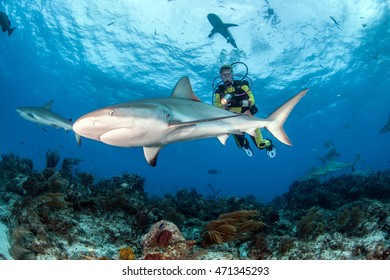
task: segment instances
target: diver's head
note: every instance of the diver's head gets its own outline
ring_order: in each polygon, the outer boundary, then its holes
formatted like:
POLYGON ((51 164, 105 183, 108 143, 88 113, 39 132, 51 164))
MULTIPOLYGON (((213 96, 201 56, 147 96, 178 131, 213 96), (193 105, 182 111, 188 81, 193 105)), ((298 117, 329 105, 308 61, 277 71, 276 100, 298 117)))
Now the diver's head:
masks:
POLYGON ((232 66, 227 64, 220 66, 220 76, 222 80, 226 87, 227 86, 231 86, 233 83, 233 73, 232 66))

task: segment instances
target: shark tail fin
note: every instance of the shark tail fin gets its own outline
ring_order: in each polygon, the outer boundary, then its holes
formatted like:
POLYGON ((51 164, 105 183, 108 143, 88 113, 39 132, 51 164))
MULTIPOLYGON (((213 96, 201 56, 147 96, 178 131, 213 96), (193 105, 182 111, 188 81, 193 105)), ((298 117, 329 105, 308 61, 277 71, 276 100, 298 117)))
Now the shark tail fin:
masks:
POLYGON ((355 171, 355 163, 356 165, 357 161, 362 160, 360 154, 361 153, 357 151, 356 154, 356 156, 352 164, 351 168, 354 173, 355 171))
POLYGON ((269 132, 281 142, 287 145, 293 145, 284 130, 283 126, 289 115, 295 106, 306 93, 309 89, 304 89, 293 97, 291 98, 278 108, 266 118, 267 123, 265 127, 269 132))
POLYGON ((14 28, 9 28, 8 31, 8 36, 10 36, 12 34, 16 27, 12 27, 14 28))

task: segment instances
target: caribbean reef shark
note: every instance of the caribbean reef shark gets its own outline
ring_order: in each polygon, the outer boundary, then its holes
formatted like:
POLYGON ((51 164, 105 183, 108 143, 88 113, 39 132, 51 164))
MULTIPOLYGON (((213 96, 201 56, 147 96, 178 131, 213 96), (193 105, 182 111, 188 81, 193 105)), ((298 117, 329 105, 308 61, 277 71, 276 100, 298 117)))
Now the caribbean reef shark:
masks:
POLYGON ((34 122, 40 125, 44 125, 51 126, 57 129, 63 128, 66 132, 73 129, 72 128, 71 120, 68 120, 52 112, 51 108, 54 101, 52 100, 47 103, 41 107, 20 107, 16 108, 17 113, 23 118, 29 121, 34 122))
POLYGON ((15 29, 16 27, 11 28, 11 23, 8 17, 4 12, 0 12, 0 24, 2 28, 3 33, 4 32, 8 31, 8 36, 10 36, 15 29))
POLYGON ((208 20, 213 27, 213 28, 208 36, 209 38, 215 34, 216 33, 220 33, 226 40, 227 38, 227 43, 231 43, 233 47, 238 48, 234 39, 232 35, 228 29, 230 27, 238 26, 237 24, 223 23, 221 19, 216 15, 212 13, 211 13, 207 15, 208 20))
POLYGON ((353 162, 348 163, 333 161, 331 160, 320 166, 311 170, 298 180, 301 181, 318 178, 320 177, 328 175, 335 172, 342 171, 342 170, 351 168, 352 172, 356 171, 354 167, 358 160, 361 160, 360 155, 358 152, 353 162))
POLYGON ((390 115, 388 121, 384 126, 379 132, 379 133, 383 133, 390 132, 390 115))
POLYGON ((156 166, 158 153, 163 146, 175 142, 213 137, 217 137, 223 145, 231 134, 241 134, 245 132, 251 135, 255 135, 255 129, 266 127, 278 140, 287 145, 293 145, 283 129, 283 125, 291 111, 308 90, 306 89, 297 94, 273 112, 265 120, 243 114, 237 114, 202 102, 195 96, 188 77, 182 77, 177 83, 170 97, 145 99, 106 107, 89 113, 77 119, 73 125, 73 130, 79 135, 111 145, 122 147, 143 147, 146 160, 152 166, 156 166))

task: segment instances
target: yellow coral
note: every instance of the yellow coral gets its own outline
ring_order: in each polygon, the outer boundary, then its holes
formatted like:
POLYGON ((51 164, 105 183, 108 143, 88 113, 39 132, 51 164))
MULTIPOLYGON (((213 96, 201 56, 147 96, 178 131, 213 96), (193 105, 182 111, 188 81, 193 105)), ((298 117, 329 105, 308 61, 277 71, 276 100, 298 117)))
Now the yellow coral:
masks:
POLYGON ((125 247, 118 250, 119 255, 119 259, 122 260, 135 260, 135 255, 133 249, 129 247, 125 247))

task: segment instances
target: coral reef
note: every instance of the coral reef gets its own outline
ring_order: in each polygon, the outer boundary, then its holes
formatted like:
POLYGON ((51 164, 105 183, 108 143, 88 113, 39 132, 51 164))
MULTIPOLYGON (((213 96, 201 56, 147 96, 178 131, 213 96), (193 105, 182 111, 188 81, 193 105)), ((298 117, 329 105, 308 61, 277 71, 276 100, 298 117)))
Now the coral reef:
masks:
POLYGON ((57 165, 60 159, 60 156, 58 152, 56 151, 48 150, 46 153, 46 168, 55 168, 57 165))
POLYGON ((173 194, 165 194, 161 197, 149 197, 144 190, 145 179, 135 174, 124 173, 109 179, 96 181, 93 174, 81 172, 75 168, 81 160, 65 158, 60 166, 58 153, 49 150, 46 156, 46 169, 34 172, 32 160, 20 158, 14 154, 2 155, 0 162, 0 222, 8 232, 8 249, 0 248, 0 259, 94 259, 201 259, 369 259, 390 260, 390 171, 386 170, 362 176, 356 174, 334 177, 322 182, 316 179, 294 182, 287 193, 266 204, 250 195, 243 197, 225 197, 214 190, 210 196, 200 195, 195 188, 182 189, 173 194))
POLYGON ((163 220, 156 223, 151 227, 149 231, 142 239, 143 250, 143 254, 142 259, 149 260, 162 260, 185 259, 189 257, 191 249, 196 243, 193 241, 187 241, 182 235, 180 231, 175 224, 168 221, 163 220))
POLYGON ((122 260, 135 260, 135 255, 133 249, 129 247, 125 247, 118 250, 119 255, 119 259, 122 260))
POLYGON ((231 212, 220 215, 217 220, 212 221, 207 224, 204 229, 201 236, 202 238, 202 245, 207 246, 215 244, 220 244, 231 241, 236 240, 248 239, 252 236, 254 231, 262 228, 265 224, 259 221, 253 220, 252 218, 259 215, 258 211, 252 210, 253 211, 241 210, 239 211, 231 212))

